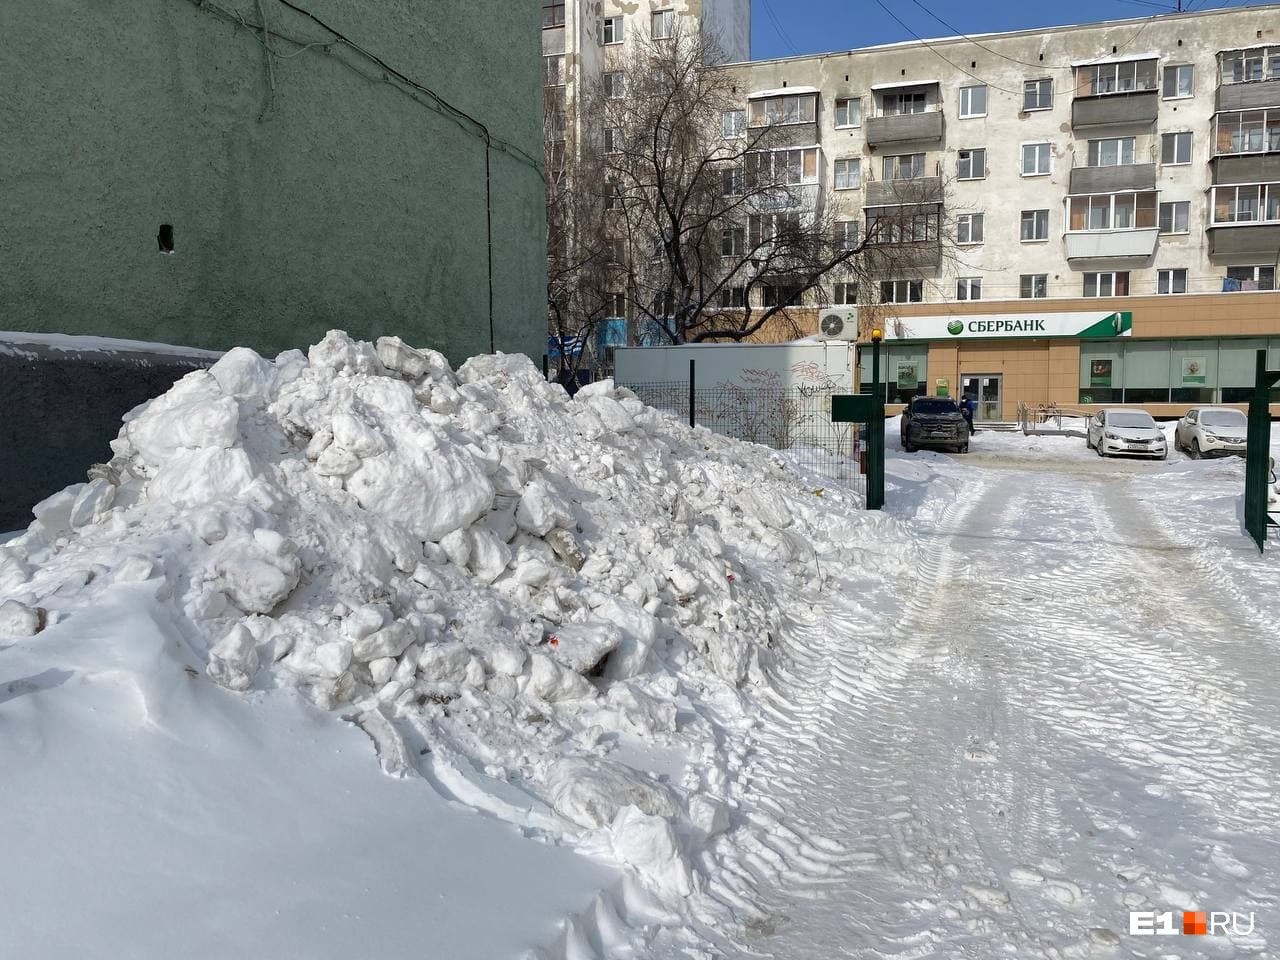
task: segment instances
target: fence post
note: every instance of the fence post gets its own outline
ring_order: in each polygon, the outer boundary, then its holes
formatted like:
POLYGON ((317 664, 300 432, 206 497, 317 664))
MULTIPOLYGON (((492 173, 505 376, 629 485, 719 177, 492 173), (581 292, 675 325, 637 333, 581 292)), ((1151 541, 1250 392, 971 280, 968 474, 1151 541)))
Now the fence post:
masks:
POLYGON ((689 427, 693 429, 696 425, 695 394, 695 360, 691 358, 689 362, 689 427))
POLYGON ((544 352, 542 359, 542 372, 544 380, 545 381, 549 380, 549 355, 544 352))

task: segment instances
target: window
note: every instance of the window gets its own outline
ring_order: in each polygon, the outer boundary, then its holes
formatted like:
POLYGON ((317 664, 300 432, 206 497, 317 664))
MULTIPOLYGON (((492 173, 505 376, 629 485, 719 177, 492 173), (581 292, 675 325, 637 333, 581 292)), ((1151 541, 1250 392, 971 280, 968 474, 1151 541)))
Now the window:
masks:
POLYGON ((600 23, 600 42, 605 45, 622 43, 624 38, 624 19, 620 16, 603 17, 600 23))
POLYGON ((867 237, 876 244, 937 241, 939 237, 940 214, 936 208, 928 209, 921 206, 867 208, 866 214, 867 237), (923 212, 909 212, 914 210, 923 210, 923 212))
POLYGON ((1073 197, 1069 198, 1069 231, 1097 231, 1115 229, 1144 229, 1157 227, 1157 193, 1147 192, 1073 197))
POLYGON ((673 9, 654 12, 652 16, 652 39, 670 39, 674 36, 675 16, 673 9))
POLYGON ((1083 296, 1088 297, 1098 297, 1127 296, 1129 292, 1129 272, 1085 272, 1084 277, 1084 285, 1083 296))
POLYGON ((923 286, 923 280, 890 280, 880 282, 880 303, 895 303, 922 302, 923 286))
POLYGON ((562 26, 565 22, 565 0, 542 0, 542 25, 544 29, 562 26))
POLYGON ((1192 132, 1177 132, 1175 133, 1166 133, 1162 135, 1162 143, 1161 160, 1163 164, 1189 164, 1192 160, 1192 132))
POLYGON ((1121 165, 1130 165, 1135 163, 1135 137, 1126 137, 1092 140, 1088 141, 1088 167, 1103 167, 1121 165))
POLYGON ((547 120, 548 126, 547 136, 550 141, 557 142, 564 141, 566 137, 566 117, 564 113, 557 109, 549 115, 547 120))
POLYGON ((619 292, 605 293, 605 306, 606 316, 612 318, 625 318, 626 314, 626 302, 625 295, 619 292))
POLYGON ((621 152, 623 148, 623 132, 621 128, 615 127, 607 127, 603 129, 603 144, 604 152, 609 153, 614 153, 621 152))
POLYGON ((860 167, 860 159, 854 158, 852 159, 837 159, 834 164, 834 187, 838 190, 857 189, 861 186, 860 167))
POLYGON ((1089 96, 1157 90, 1155 59, 1115 63, 1099 64, 1078 68, 1076 75, 1076 95, 1089 96))
POLYGON ((740 137, 745 134, 746 126, 746 110, 729 110, 721 113, 722 134, 724 138, 729 139, 740 137))
POLYGON ((1049 209, 1040 210, 1025 210, 1021 212, 1020 240, 1024 242, 1033 241, 1042 241, 1048 239, 1049 221, 1049 209))
POLYGON ((840 128, 860 127, 862 122, 862 111, 860 98, 845 98, 835 100, 835 127, 840 128))
POLYGON ((1051 145, 1047 143, 1030 143, 1022 145, 1022 159, 1021 172, 1023 176, 1029 176, 1048 175, 1051 171, 1051 145))
POLYGON ((1187 292, 1187 268, 1176 268, 1174 269, 1162 269, 1158 271, 1157 294, 1181 294, 1187 292))
POLYGON ((967 213, 957 216, 957 226, 956 239, 958 244, 977 244, 983 242, 983 223, 984 217, 982 213, 967 213))
POLYGON ((769 283, 763 285, 763 305, 767 307, 788 306, 801 304, 803 292, 799 284, 779 283, 769 283))
POLYGON ((975 179, 983 179, 985 175, 985 147, 958 151, 958 169, 957 173, 958 179, 966 180, 975 179))
POLYGON ((957 289, 956 300, 981 300, 981 287, 982 283, 981 278, 975 277, 957 278, 957 289))
POLYGON ((1047 110, 1052 108, 1053 102, 1053 83, 1051 79, 1037 79, 1024 82, 1024 96, 1023 111, 1047 110))
POLYGON ((746 286, 726 286, 719 292, 719 306, 723 309, 740 309, 746 306, 746 286))
POLYGON ((1240 285, 1237 289, 1246 290, 1275 290, 1275 266, 1245 266, 1229 267, 1227 271, 1228 279, 1238 281, 1240 285))
POLYGON ((721 194, 725 197, 737 197, 745 195, 745 171, 740 167, 735 166, 721 170, 721 194))
POLYGON ((856 305, 858 302, 858 287, 857 283, 851 282, 842 282, 833 284, 831 305, 856 305))
POLYGON ((1159 233, 1166 234, 1189 233, 1189 201, 1176 201, 1174 202, 1160 202, 1159 207, 1159 233))
POLYGON ((889 180, 915 179, 924 175, 924 168, 925 156, 922 152, 917 154, 897 155, 884 156, 883 161, 883 180, 889 180))
POLYGON ((562 86, 565 82, 565 55, 543 56, 544 72, 544 86, 562 86))
POLYGON ((742 257, 745 252, 745 230, 741 227, 731 227, 722 229, 721 255, 725 257, 742 257))
POLYGON ((816 121, 816 94, 801 94, 758 99, 750 101, 750 127, 757 127, 797 123, 811 123, 816 121))
POLYGON ((918 91, 912 91, 882 94, 881 103, 881 112, 883 116, 924 113, 927 109, 927 98, 924 90, 918 91))
POLYGON ((674 291, 668 290, 655 292, 652 299, 652 315, 656 317, 669 317, 674 314, 675 306, 675 296, 674 291))
POLYGON ((859 221, 853 220, 835 222, 833 232, 833 245, 836 250, 844 251, 856 248, 859 242, 859 221))
POLYGON ((1259 48, 1226 52, 1221 54, 1221 82, 1225 84, 1266 80, 1280 80, 1280 47, 1259 48))
POLYGON ((1047 274, 1025 274, 1020 276, 1020 297, 1026 299, 1047 298, 1047 274))
POLYGON ((602 78, 605 97, 609 99, 622 99, 625 95, 625 74, 620 71, 606 71, 602 78))
POLYGON ((1231 154, 1269 152, 1280 152, 1280 109, 1270 109, 1223 113, 1215 116, 1215 151, 1219 154, 1231 154))
POLYGON ((1163 73, 1162 97, 1166 99, 1185 98, 1192 97, 1194 92, 1194 69, 1191 64, 1182 65, 1166 66, 1163 73))
POLYGON ((789 239, 794 240, 798 237, 801 227, 799 212, 788 212, 790 213, 754 214, 749 217, 749 241, 752 248, 756 249, 768 242, 780 239, 789 239))
POLYGON ((1214 186, 1213 191, 1213 223, 1280 222, 1280 183, 1231 186, 1214 186))
POLYGON ((959 116, 963 118, 982 117, 986 115, 987 91, 987 85, 973 85, 960 87, 960 101, 959 116))
POLYGON ((625 248, 622 240, 618 239, 610 239, 606 241, 606 249, 609 262, 617 264, 621 264, 625 262, 625 248))
POLYGON ((818 182, 818 147, 762 151, 751 154, 748 158, 748 170, 753 184, 760 186, 771 186, 813 184, 818 182))
POLYGON ((605 210, 620 210, 624 208, 623 195, 620 183, 611 179, 608 183, 605 196, 605 210))

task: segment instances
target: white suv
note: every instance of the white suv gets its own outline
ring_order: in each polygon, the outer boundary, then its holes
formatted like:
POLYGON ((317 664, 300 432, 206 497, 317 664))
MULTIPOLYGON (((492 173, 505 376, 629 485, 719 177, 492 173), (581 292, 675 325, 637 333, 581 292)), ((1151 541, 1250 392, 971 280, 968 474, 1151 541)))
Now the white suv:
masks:
POLYGON ((1217 407, 1193 408, 1178 422, 1174 435, 1174 447, 1187 452, 1192 459, 1198 459, 1203 456, 1245 455, 1247 446, 1247 419, 1243 413, 1233 408, 1217 407))
POLYGON ((1103 409, 1090 418, 1086 442, 1088 447, 1095 449, 1101 458, 1111 454, 1126 454, 1168 459, 1167 442, 1163 432, 1148 412, 1137 409, 1103 409))

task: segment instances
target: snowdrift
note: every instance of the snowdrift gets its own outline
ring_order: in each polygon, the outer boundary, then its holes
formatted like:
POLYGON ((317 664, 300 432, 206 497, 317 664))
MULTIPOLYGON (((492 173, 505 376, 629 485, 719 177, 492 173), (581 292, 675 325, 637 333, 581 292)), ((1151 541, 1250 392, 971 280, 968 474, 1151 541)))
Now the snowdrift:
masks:
MULTIPOLYGON (((165 611, 173 637, 214 682, 237 696, 272 699, 286 690, 364 729, 389 775, 424 778, 437 792, 550 841, 567 841, 636 869, 654 892, 674 902, 698 889, 697 851, 733 824, 749 730, 757 720, 743 690, 765 683, 784 656, 785 613, 839 570, 893 577, 912 566, 910 541, 880 532, 894 521, 860 513, 850 492, 816 487, 765 449, 690 429, 657 413, 608 381, 583 388, 572 401, 522 356, 482 356, 453 371, 442 356, 386 337, 370 345, 333 331, 305 354, 294 350, 269 361, 240 348, 126 416, 110 462, 39 505, 27 534, 0 547, 0 639, 32 646, 139 591, 165 611)), ((110 634, 99 642, 127 644, 130 637, 110 634)))

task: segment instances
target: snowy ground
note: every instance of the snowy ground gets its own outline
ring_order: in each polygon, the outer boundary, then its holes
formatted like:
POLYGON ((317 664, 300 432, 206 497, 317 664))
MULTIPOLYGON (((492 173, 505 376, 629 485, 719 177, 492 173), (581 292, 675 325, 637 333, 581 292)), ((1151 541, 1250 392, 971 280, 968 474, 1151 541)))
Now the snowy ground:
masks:
POLYGON ((43 508, 31 532, 0 547, 0 618, 1 848, 20 869, 0 871, 0 928, 18 956, 500 958, 1016 958, 1268 956, 1276 951, 1280 858, 1279 543, 1262 558, 1240 532, 1241 461, 1101 461, 1078 439, 978 433, 968 456, 901 453, 891 427, 887 510, 864 514, 858 490, 781 467, 773 454, 664 421, 606 384, 568 401, 521 359, 478 360, 454 373, 436 355, 335 339, 269 366, 239 350, 129 420, 110 470, 43 508), (1230 938, 1137 938, 1127 934, 1130 909, 1254 911, 1255 932, 1230 938))

